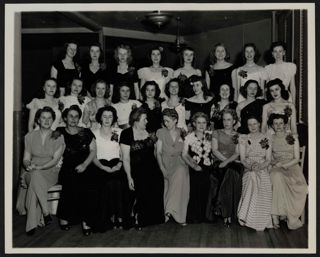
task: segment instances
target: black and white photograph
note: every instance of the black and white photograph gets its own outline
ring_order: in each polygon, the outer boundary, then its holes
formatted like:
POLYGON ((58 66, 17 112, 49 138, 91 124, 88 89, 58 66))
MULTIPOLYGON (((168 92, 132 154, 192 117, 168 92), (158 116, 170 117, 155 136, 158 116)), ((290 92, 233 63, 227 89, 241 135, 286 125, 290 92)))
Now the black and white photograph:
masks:
POLYGON ((58 4, 5 4, 5 138, 5 185, 5 253, 249 253, 316 253, 316 84, 315 3, 188 3, 58 4))

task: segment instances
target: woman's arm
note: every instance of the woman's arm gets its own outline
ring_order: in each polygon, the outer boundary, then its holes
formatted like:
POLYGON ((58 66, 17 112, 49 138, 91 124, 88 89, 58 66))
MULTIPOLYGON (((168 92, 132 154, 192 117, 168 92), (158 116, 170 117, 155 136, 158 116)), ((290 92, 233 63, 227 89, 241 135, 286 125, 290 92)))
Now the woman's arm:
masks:
POLYGON ((295 76, 294 74, 291 78, 289 86, 289 90, 291 94, 292 98, 293 105, 294 103, 295 105, 296 97, 296 89, 295 80, 295 76))
POLYGON ((56 68, 53 66, 51 68, 50 75, 51 77, 57 79, 58 72, 56 68))
POLYGON ((238 102, 239 93, 238 82, 237 69, 234 69, 231 74, 232 81, 232 85, 234 89, 234 101, 237 102, 238 102))
POLYGON ((85 171, 87 167, 93 160, 96 156, 96 144, 95 139, 92 139, 92 140, 89 147, 90 148, 90 152, 88 156, 84 162, 76 167, 75 170, 79 173, 81 173, 85 171))
POLYGON ((28 132, 29 132, 33 131, 34 127, 34 121, 35 115, 37 111, 37 109, 33 108, 31 108, 29 113, 28 126, 28 132))
POLYGON ((243 164, 245 168, 251 171, 252 169, 252 165, 247 162, 246 157, 246 146, 244 144, 240 143, 239 144, 239 151, 241 163, 243 164))
POLYGON ((268 129, 267 125, 268 113, 268 109, 269 105, 267 104, 266 103, 263 107, 262 119, 261 130, 262 133, 267 133, 267 129, 268 129))
POLYGON ((159 166, 165 178, 167 176, 167 172, 164 166, 162 156, 162 144, 163 146, 162 140, 158 139, 157 143, 156 144, 156 155, 159 166))
POLYGON ((294 158, 288 162, 283 164, 282 167, 282 168, 287 169, 299 163, 300 157, 300 148, 299 141, 297 137, 293 137, 295 138, 294 147, 294 158))
POLYGON ((294 104, 290 104, 292 105, 290 106, 292 110, 290 125, 291 127, 291 132, 295 135, 297 135, 297 130, 296 115, 296 109, 294 104))
POLYGON ((205 78, 207 85, 208 89, 210 89, 210 77, 207 71, 205 71, 205 78))
MULTIPOLYGON (((270 145, 266 151, 266 157, 264 162, 259 164, 260 165, 256 165, 259 167, 259 171, 260 170, 268 168, 269 164, 270 165, 272 158, 272 148, 270 145)), ((270 143, 270 140, 269 141, 270 143)))
POLYGON ((222 154, 221 153, 218 149, 218 141, 217 139, 213 137, 212 140, 212 149, 213 155, 219 159, 219 160, 223 162, 224 161, 228 159, 222 154))
POLYGON ((188 150, 189 146, 187 142, 186 143, 185 141, 183 150, 182 155, 183 160, 187 163, 188 167, 189 166, 193 169, 199 171, 203 170, 202 169, 190 156, 188 153, 188 150))
POLYGON ((52 159, 46 163, 42 165, 34 165, 34 169, 37 170, 44 170, 49 169, 55 166, 56 166, 60 159, 64 151, 65 147, 65 146, 63 143, 56 151, 54 154, 52 159))
POLYGON ((141 99, 140 98, 140 96, 139 83, 137 82, 134 83, 135 98, 137 100, 141 99))
POLYGON ((113 97, 114 91, 114 85, 112 84, 110 84, 110 94, 109 98, 108 98, 111 103, 113 97))
POLYGON ((134 190, 134 182, 131 175, 130 157, 130 145, 120 144, 120 146, 122 154, 124 170, 125 170, 127 176, 129 188, 130 190, 134 190))
POLYGON ((86 126, 87 128, 90 120, 90 111, 87 103, 84 108, 83 114, 82 121, 86 126))

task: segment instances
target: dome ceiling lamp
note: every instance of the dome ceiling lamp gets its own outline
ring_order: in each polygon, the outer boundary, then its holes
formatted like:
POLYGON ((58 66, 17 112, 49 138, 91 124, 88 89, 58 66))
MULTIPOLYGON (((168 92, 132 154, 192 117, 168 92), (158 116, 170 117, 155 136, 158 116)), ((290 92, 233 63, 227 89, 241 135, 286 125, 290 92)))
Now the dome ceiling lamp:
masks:
POLYGON ((146 15, 145 17, 148 22, 154 25, 158 28, 160 29, 162 27, 166 24, 169 23, 172 17, 172 15, 168 13, 164 12, 162 12, 159 10, 157 11, 153 11, 153 12, 146 15))

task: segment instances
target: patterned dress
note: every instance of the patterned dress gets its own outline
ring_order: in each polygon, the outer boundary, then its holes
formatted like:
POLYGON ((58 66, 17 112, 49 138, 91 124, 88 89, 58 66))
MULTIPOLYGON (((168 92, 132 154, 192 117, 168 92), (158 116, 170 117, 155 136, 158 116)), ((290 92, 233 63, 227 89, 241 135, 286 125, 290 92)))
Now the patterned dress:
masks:
MULTIPOLYGON (((272 200, 272 187, 269 172, 267 167, 258 171, 251 171, 246 168, 242 181, 242 191, 238 209, 238 218, 240 224, 254 229, 258 231, 262 231, 266 228, 272 228, 271 210, 272 200)), ((266 160, 266 156, 267 148, 271 147, 269 138, 262 134, 258 137, 254 138, 249 134, 247 135, 241 135, 239 139, 239 143, 245 146, 245 161, 249 166, 256 162, 262 165, 266 160)))

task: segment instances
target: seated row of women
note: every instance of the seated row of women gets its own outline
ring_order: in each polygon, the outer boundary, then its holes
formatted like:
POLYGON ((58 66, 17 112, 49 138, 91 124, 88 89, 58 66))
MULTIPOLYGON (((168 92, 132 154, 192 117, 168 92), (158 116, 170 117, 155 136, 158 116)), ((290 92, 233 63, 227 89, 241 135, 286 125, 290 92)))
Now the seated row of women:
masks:
POLYGON ((63 119, 66 125, 52 132, 51 126, 55 119, 55 112, 47 106, 37 111, 35 119, 40 128, 26 135, 20 193, 17 207, 21 213, 27 213, 26 232, 33 235, 37 226, 47 225, 52 221, 47 204, 47 190, 57 182, 63 186, 57 212, 61 229, 68 230, 75 224, 82 222, 83 235, 88 235, 93 231, 104 231, 111 227, 128 228, 134 226, 139 230, 148 225, 160 224, 171 219, 182 225, 189 223, 214 222, 218 216, 222 216, 226 226, 237 220, 242 225, 261 231, 267 228, 279 228, 279 217, 286 217, 289 229, 297 229, 302 225, 299 219, 303 211, 307 192, 307 185, 299 166, 299 142, 296 135, 287 132, 285 128, 289 116, 281 114, 271 114, 268 121, 274 131, 272 136, 260 132, 260 118, 253 116, 247 117, 248 134, 239 134, 233 129, 238 119, 235 110, 225 109, 222 113, 223 129, 209 130, 209 118, 205 113, 197 112, 191 118, 192 132, 188 133, 178 127, 179 113, 173 109, 165 108, 162 113, 163 127, 157 130, 156 135, 147 131, 149 117, 146 109, 137 107, 132 110, 129 117, 129 127, 123 130, 114 126, 118 119, 116 109, 110 105, 97 109, 96 120, 100 125, 100 129, 92 130, 78 126, 82 113, 81 109, 76 105, 72 105, 63 112, 63 119), (57 165, 62 155, 62 165, 57 165))
POLYGON ((243 65, 239 67, 229 62, 230 55, 224 44, 218 43, 215 45, 210 53, 210 62, 204 72, 194 67, 195 61, 195 50, 190 47, 185 47, 180 54, 180 67, 175 70, 161 65, 164 58, 164 49, 161 47, 155 47, 151 48, 148 56, 151 65, 146 67, 139 68, 133 66, 133 57, 131 49, 128 45, 119 45, 114 52, 114 58, 117 64, 114 68, 110 66, 108 61, 107 69, 102 61, 103 55, 101 47, 97 44, 90 45, 89 50, 89 62, 80 67, 76 59, 78 46, 75 42, 70 42, 65 45, 65 50, 63 58, 54 63, 51 69, 51 77, 57 78, 60 96, 65 95, 66 88, 70 85, 73 78, 76 77, 81 78, 84 82, 84 90, 86 95, 91 96, 90 86, 97 80, 100 79, 106 80, 110 86, 110 91, 109 100, 116 104, 119 100, 115 93, 119 85, 125 82, 130 86, 131 94, 131 99, 142 100, 140 89, 144 85, 146 81, 154 81, 158 84, 160 91, 160 98, 166 98, 165 89, 165 85, 173 78, 177 78, 183 86, 184 90, 181 94, 184 98, 190 98, 193 94, 189 79, 193 75, 199 76, 205 78, 208 90, 216 97, 219 93, 219 86, 224 83, 228 84, 233 87, 235 93, 232 100, 236 102, 244 101, 244 97, 240 94, 240 90, 248 80, 256 80, 264 92, 264 83, 277 78, 281 79, 287 91, 290 92, 289 101, 295 103, 296 97, 296 88, 295 83, 296 65, 290 62, 286 62, 284 58, 286 54, 286 45, 282 42, 273 42, 269 50, 275 62, 264 67, 260 66, 256 64, 260 56, 258 49, 254 43, 249 43, 245 44, 242 51, 243 65))

